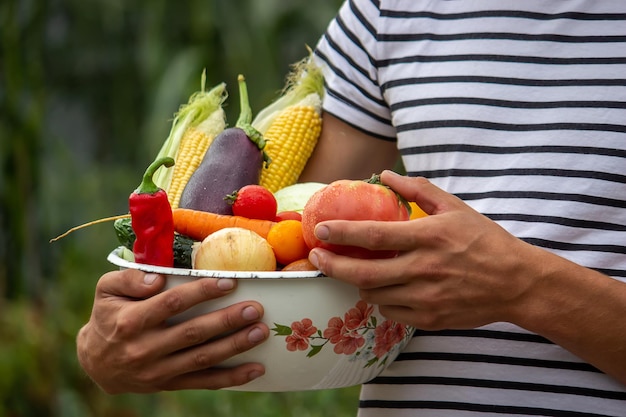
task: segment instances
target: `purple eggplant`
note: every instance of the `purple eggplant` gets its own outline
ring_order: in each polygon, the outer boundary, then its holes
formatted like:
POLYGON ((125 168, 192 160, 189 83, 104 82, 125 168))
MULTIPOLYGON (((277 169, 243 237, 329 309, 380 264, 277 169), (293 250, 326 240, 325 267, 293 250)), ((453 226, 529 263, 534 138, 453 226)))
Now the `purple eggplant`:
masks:
POLYGON ((233 215, 232 206, 226 197, 246 185, 259 183, 261 171, 264 165, 270 162, 264 150, 265 144, 262 134, 252 127, 252 114, 249 102, 246 84, 244 78, 241 74, 238 78, 241 110, 235 127, 227 128, 216 137, 206 153, 201 163, 188 181, 181 196, 179 207, 215 213, 233 215))

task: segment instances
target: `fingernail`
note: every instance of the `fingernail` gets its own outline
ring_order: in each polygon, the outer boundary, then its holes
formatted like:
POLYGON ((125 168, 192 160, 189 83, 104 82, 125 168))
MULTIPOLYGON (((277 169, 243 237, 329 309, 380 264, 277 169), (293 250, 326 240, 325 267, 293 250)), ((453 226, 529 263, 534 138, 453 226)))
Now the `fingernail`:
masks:
POLYGON ((248 376, 249 380, 253 380, 258 378, 262 376, 263 376, 263 372, 256 370, 252 371, 248 374, 248 376))
POLYGON ((242 313, 242 317, 246 320, 257 320, 260 316, 258 311, 253 307, 252 306, 248 306, 243 309, 242 313))
POLYGON ((217 281, 217 286, 220 290, 224 291, 228 291, 233 289, 235 285, 235 283, 233 279, 222 278, 217 281))
POLYGON ((144 284, 148 285, 152 285, 158 277, 158 274, 152 273, 146 273, 144 276, 144 284))
POLYGON ((253 328, 248 334, 248 341, 255 344, 260 342, 264 340, 265 338, 265 334, 261 329, 257 328, 253 328))
POLYGON ((318 270, 319 268, 319 258, 316 252, 314 251, 310 251, 308 259, 318 270))
POLYGON ((329 235, 329 230, 327 226, 320 225, 315 228, 315 234, 317 238, 321 240, 325 240, 328 239, 329 235))

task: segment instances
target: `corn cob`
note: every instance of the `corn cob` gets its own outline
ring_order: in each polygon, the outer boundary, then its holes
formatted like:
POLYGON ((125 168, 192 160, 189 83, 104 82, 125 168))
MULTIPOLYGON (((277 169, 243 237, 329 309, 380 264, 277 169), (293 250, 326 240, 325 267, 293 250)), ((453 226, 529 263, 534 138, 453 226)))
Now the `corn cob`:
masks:
POLYGON ((277 116, 264 135, 267 142, 265 150, 271 161, 270 165, 261 171, 260 184, 273 192, 297 182, 298 178, 305 166, 317 143, 321 130, 322 123, 320 114, 321 100, 317 94, 312 93, 300 102, 287 108, 277 116))
POLYGON ((183 105, 175 115, 171 130, 169 135, 159 152, 159 156, 169 156, 175 158, 175 165, 170 168, 161 167, 155 174, 154 179, 155 183, 166 191, 172 208, 177 207, 180 196, 189 178, 199 165, 213 140, 226 126, 225 115, 222 105, 227 96, 224 82, 205 92, 205 73, 202 73, 201 90, 191 95, 187 104, 183 105))
POLYGON ((265 150, 272 162, 261 171, 260 184, 273 192, 290 185, 296 183, 317 143, 321 130, 321 100, 323 93, 323 77, 320 70, 315 66, 308 56, 307 58, 294 65, 282 94, 276 101, 261 111, 253 122, 253 126, 262 133, 267 142, 265 150))
POLYGON ((189 126, 185 131, 181 140, 177 153, 170 183, 167 190, 169 202, 172 208, 178 208, 181 195, 190 177, 198 167, 202 161, 207 150, 217 135, 226 127, 224 110, 220 107, 198 126, 189 126))

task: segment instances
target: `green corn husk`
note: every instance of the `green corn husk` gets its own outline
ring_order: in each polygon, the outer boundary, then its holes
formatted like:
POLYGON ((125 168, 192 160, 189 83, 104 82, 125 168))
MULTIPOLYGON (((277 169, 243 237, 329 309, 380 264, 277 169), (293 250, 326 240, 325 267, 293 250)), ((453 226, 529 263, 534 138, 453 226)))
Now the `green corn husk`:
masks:
MULTIPOLYGON (((191 127, 199 129, 211 136, 216 136, 226 128, 226 117, 222 105, 227 98, 226 83, 220 83, 208 91, 205 90, 206 80, 206 71, 203 71, 201 78, 201 89, 191 95, 187 103, 182 105, 174 117, 169 135, 158 153, 157 157, 169 156, 176 159, 181 140, 186 130, 191 127)), ((171 182, 174 167, 162 167, 158 169, 153 177, 155 184, 167 192, 171 182)))
POLYGON ((253 127, 263 134, 264 134, 275 119, 283 110, 302 101, 309 96, 307 100, 311 100, 311 103, 315 103, 319 106, 324 93, 324 79, 321 70, 313 61, 310 55, 300 61, 292 65, 292 68, 286 79, 285 85, 277 99, 259 112, 252 123, 253 127))

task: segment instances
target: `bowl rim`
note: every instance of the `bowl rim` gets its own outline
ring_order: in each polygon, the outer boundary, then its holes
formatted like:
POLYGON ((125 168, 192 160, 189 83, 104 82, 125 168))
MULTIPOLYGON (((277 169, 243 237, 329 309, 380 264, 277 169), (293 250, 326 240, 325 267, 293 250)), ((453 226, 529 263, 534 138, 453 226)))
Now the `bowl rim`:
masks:
POLYGON ((120 255, 121 251, 125 250, 125 246, 119 246, 110 252, 107 257, 107 261, 119 267, 129 269, 137 269, 146 272, 167 275, 197 277, 220 278, 257 279, 287 279, 310 278, 327 278, 320 270, 312 271, 236 271, 214 270, 205 270, 167 267, 136 263, 122 258, 120 255))

